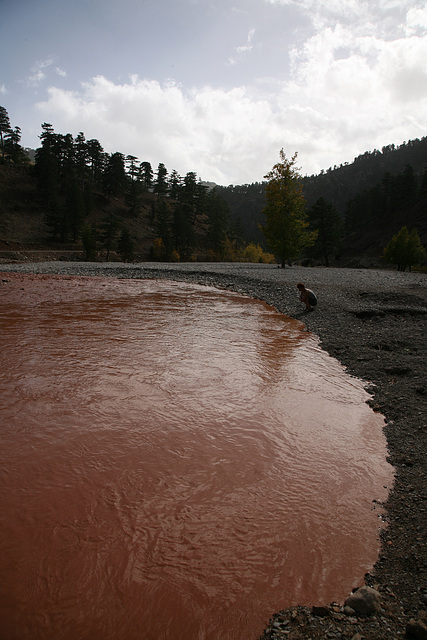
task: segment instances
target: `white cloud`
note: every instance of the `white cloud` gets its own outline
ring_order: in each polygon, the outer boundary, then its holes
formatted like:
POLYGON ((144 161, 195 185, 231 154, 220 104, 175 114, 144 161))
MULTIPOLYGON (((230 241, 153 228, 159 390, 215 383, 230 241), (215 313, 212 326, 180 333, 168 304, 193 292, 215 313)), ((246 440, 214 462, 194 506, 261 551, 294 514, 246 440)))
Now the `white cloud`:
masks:
MULTIPOLYGON (((162 161, 169 170, 176 169, 181 175, 194 170, 201 178, 224 184, 259 181, 276 161, 281 146, 289 156, 297 151, 302 172, 310 174, 349 160, 367 150, 427 135, 427 75, 425 69, 427 54, 427 35, 421 27, 427 19, 427 11, 420 3, 408 0, 375 0, 363 3, 357 0, 265 0, 272 3, 291 4, 311 12, 316 26, 303 41, 295 40, 290 51, 291 72, 286 80, 259 77, 253 84, 229 89, 208 86, 187 88, 173 81, 162 83, 131 76, 129 80, 120 84, 100 75, 83 84, 78 91, 67 91, 51 86, 47 101, 37 104, 43 121, 51 122, 60 133, 84 131, 87 137, 97 138, 108 152, 120 151, 151 162, 154 167, 162 161), (348 16, 357 17, 354 25, 348 16)), ((255 30, 248 31, 246 44, 236 48, 233 60, 237 62, 254 48, 255 30)), ((38 70, 42 73, 46 66, 40 65, 38 70)))
MULTIPOLYGON (((386 41, 371 36, 357 37, 341 25, 333 29, 326 29, 306 42, 302 50, 294 52, 293 88, 292 93, 296 102, 301 106, 312 107, 320 118, 317 126, 312 129, 314 138, 320 138, 327 148, 322 152, 319 145, 315 154, 320 163, 332 156, 329 152, 333 149, 334 164, 352 160, 351 149, 359 152, 388 144, 426 135, 427 127, 427 78, 424 64, 427 54, 427 41, 424 37, 386 41), (335 54, 346 50, 345 56, 335 54)), ((288 99, 290 92, 288 86, 283 99, 288 99)), ((314 123, 313 119, 309 124, 310 128, 314 123)))
POLYGON ((0 87, 0 94, 5 95, 8 93, 7 89, 5 85, 6 84, 1 84, 0 87))
POLYGON ((244 54, 252 50, 253 46, 253 40, 255 32, 255 29, 251 29, 248 34, 247 39, 247 41, 245 45, 239 46, 235 50, 240 54, 244 54))
POLYGON ((84 131, 87 137, 97 138, 107 151, 136 155, 140 161, 149 160, 155 168, 159 162, 164 162, 169 170, 175 169, 182 175, 189 171, 196 171, 201 178, 224 184, 259 181, 277 160, 278 150, 283 146, 288 155, 298 151, 303 173, 315 173, 333 164, 351 160, 362 151, 381 146, 397 139, 401 141, 424 134, 426 107, 415 116, 384 102, 384 90, 394 91, 397 75, 386 77, 381 85, 377 75, 361 58, 351 57, 319 69, 318 85, 291 82, 276 86, 276 92, 267 99, 256 97, 249 88, 240 87, 228 91, 206 87, 188 92, 174 83, 162 85, 133 77, 129 83, 117 85, 101 76, 84 85, 81 92, 70 92, 51 87, 48 101, 38 105, 43 120, 51 122, 60 133, 84 131))
POLYGON ((246 44, 235 47, 235 54, 228 59, 229 64, 233 65, 237 64, 238 60, 242 58, 253 49, 253 41, 255 33, 255 29, 250 29, 247 38, 246 44))
POLYGON ((49 59, 40 60, 35 63, 31 69, 31 74, 27 77, 27 82, 29 86, 37 86, 41 84, 41 82, 45 80, 47 76, 46 72, 49 67, 53 64, 53 60, 49 59))
POLYGON ((423 100, 427 97, 425 63, 427 56, 427 37, 413 37, 386 41, 372 36, 357 37, 347 28, 339 25, 334 29, 327 28, 307 41, 303 47, 292 52, 294 81, 302 87, 306 87, 315 94, 329 96, 342 105, 352 103, 355 110, 357 102, 361 109, 366 105, 368 111, 378 101, 392 109, 394 100, 406 102, 423 100), (340 55, 344 50, 346 55, 340 55))
POLYGON ((420 20, 425 10, 425 2, 421 0, 264 0, 270 4, 295 7, 308 16, 317 30, 328 26, 332 27, 337 24, 343 24, 351 27, 353 33, 368 35, 375 35, 386 38, 397 37, 403 33, 407 27, 406 22, 407 13, 411 13, 411 20, 420 20))
POLYGON ((58 66, 53 67, 55 61, 51 58, 47 58, 45 59, 36 61, 32 67, 30 75, 26 78, 26 84, 31 87, 36 87, 40 85, 47 80, 49 71, 53 70, 55 74, 61 77, 66 77, 66 71, 58 66))
POLYGON ((228 91, 207 87, 187 92, 177 84, 171 83, 162 85, 155 81, 138 80, 134 75, 127 84, 116 85, 100 75, 84 85, 81 92, 71 92, 51 87, 48 101, 37 105, 42 118, 52 123, 57 131, 63 133, 70 131, 74 134, 82 129, 88 137, 97 138, 108 152, 117 151, 137 155, 140 161, 148 160, 155 166, 162 161, 169 170, 175 169, 182 175, 189 171, 196 171, 200 177, 221 183, 238 182, 248 174, 251 180, 262 179, 271 162, 261 166, 258 159, 269 152, 273 160, 281 145, 280 135, 273 121, 271 109, 267 102, 251 98, 245 88, 238 88, 228 91))
POLYGON ((427 31, 427 2, 422 8, 414 7, 410 8, 407 14, 406 22, 408 34, 412 34, 421 31, 421 33, 427 31))

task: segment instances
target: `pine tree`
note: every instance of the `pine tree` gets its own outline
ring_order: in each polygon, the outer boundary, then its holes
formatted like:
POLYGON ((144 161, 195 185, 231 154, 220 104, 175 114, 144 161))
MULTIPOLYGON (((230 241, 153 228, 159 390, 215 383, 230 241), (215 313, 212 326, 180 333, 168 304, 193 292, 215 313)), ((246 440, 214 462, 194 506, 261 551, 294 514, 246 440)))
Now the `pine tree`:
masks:
POLYGON ((75 167, 75 171, 79 181, 81 191, 84 194, 86 182, 89 177, 89 168, 90 159, 88 145, 83 132, 79 132, 74 141, 73 148, 74 148, 73 159, 75 167))
POLYGON ((137 178, 138 174, 138 168, 136 164, 137 158, 136 156, 132 155, 127 155, 126 158, 126 167, 131 180, 132 181, 133 181, 137 178))
POLYGON ((97 139, 92 139, 86 142, 87 147, 88 159, 90 170, 90 179, 91 183, 96 185, 100 185, 102 180, 102 176, 106 160, 106 155, 101 145, 97 139))
POLYGON ((175 169, 170 174, 168 183, 169 197, 173 199, 178 199, 180 189, 182 185, 182 181, 179 175, 175 169))
POLYGON ((337 250, 341 235, 341 220, 339 215, 334 206, 321 197, 316 202, 309 210, 308 215, 311 229, 318 231, 317 239, 310 252, 315 257, 321 257, 326 267, 329 267, 329 261, 332 254, 337 250))
POLYGON ((161 255, 157 256, 161 259, 169 260, 172 250, 172 217, 170 207, 166 201, 162 200, 156 207, 156 222, 155 227, 158 238, 161 239, 161 255))
POLYGON ((223 255, 224 244, 227 236, 227 231, 229 224, 229 216, 230 218, 229 208, 225 200, 218 195, 214 189, 206 195, 207 202, 208 226, 207 240, 209 248, 213 251, 217 258, 221 259, 223 255))
POLYGON ((298 258, 304 248, 313 245, 318 233, 308 231, 307 215, 305 211, 305 201, 302 192, 301 180, 298 171, 294 166, 296 162, 297 153, 289 161, 281 148, 280 155, 280 160, 265 177, 268 181, 266 188, 266 195, 267 205, 263 211, 266 219, 266 223, 263 230, 272 252, 280 258, 281 266, 284 267, 286 262, 298 258))
POLYGON ((113 248, 117 235, 119 231, 119 223, 117 219, 113 214, 109 214, 109 215, 105 217, 100 226, 99 238, 102 246, 106 252, 106 260, 109 261, 110 252, 113 248))
POLYGON ((19 126, 15 126, 15 127, 5 134, 4 146, 5 152, 9 155, 11 159, 16 165, 21 164, 28 164, 29 158, 20 144, 21 136, 21 130, 19 126))
POLYGON ((5 149, 4 148, 4 136, 11 131, 10 121, 9 116, 7 111, 4 107, 0 106, 0 136, 1 148, 2 158, 4 158, 5 149))
POLYGON ((127 183, 127 178, 125 170, 125 160, 123 154, 115 151, 108 159, 103 176, 103 183, 105 191, 108 197, 122 195, 125 191, 127 183))
POLYGON ((86 258, 87 261, 94 261, 96 256, 97 236, 97 231, 95 225, 85 225, 82 230, 81 236, 82 238, 82 243, 86 258))
POLYGON ((148 190, 152 188, 153 182, 153 171, 150 162, 145 161, 140 164, 140 174, 144 189, 148 190))
MULTIPOLYGON (((65 209, 66 227, 66 236, 70 232, 75 243, 78 235, 83 224, 84 216, 84 207, 83 198, 79 182, 75 179, 69 183, 66 195, 64 209, 65 209)), ((65 236, 63 240, 68 239, 65 236)))
POLYGON ((129 232, 127 228, 123 228, 120 237, 118 241, 118 250, 123 262, 128 262, 132 260, 133 256, 134 244, 132 240, 129 232))
MULTIPOLYGON (((48 212, 48 216, 52 216, 57 219, 59 207, 58 201, 60 188, 59 163, 55 153, 55 146, 56 135, 51 124, 43 122, 42 127, 43 133, 40 135, 41 145, 36 151, 36 157, 35 170, 38 180, 41 194, 45 201, 48 212)), ((56 230, 53 232, 55 237, 57 232, 56 223, 51 227, 56 230)))
POLYGON ((164 195, 166 195, 168 186, 167 183, 167 175, 168 173, 166 168, 163 163, 159 163, 158 168, 157 175, 156 179, 154 183, 154 193, 157 193, 157 199, 159 200, 164 195))

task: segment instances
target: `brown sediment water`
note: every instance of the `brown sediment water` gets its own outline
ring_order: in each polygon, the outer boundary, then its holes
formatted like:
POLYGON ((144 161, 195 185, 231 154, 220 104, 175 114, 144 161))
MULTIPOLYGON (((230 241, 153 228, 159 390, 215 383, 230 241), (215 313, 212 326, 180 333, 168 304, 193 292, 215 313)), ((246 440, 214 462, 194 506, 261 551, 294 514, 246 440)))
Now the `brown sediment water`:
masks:
POLYGON ((340 601, 358 584, 377 558, 382 514, 378 506, 386 498, 394 477, 387 461, 382 417, 370 410, 362 383, 346 374, 340 364, 319 348, 318 341, 297 321, 285 317, 263 303, 229 292, 184 283, 4 274, 1 289, 0 333, 1 439, 0 626, 4 640, 246 640, 258 637, 273 612, 291 605, 340 601))

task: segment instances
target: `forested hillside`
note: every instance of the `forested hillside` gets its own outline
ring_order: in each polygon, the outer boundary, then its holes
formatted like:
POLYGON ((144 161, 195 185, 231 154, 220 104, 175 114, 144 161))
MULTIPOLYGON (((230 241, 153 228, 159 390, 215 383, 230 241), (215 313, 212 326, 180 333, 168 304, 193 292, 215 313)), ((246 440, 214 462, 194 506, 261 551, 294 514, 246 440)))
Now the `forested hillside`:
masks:
POLYGON ((215 190, 225 201, 229 207, 232 219, 236 227, 245 240, 245 241, 259 243, 265 246, 265 239, 260 227, 265 221, 262 212, 266 205, 265 196, 265 182, 257 182, 255 183, 228 187, 216 186, 215 190))
MULTIPOLYGON (((333 256, 344 264, 359 256, 372 258, 379 257, 389 240, 403 225, 417 229, 424 245, 427 245, 427 136, 398 146, 392 145, 360 155, 350 164, 340 165, 314 176, 302 177, 302 186, 312 227, 316 219, 315 203, 320 199, 337 214, 334 218, 339 241, 335 241, 333 256)), ((265 182, 217 188, 217 192, 228 202, 234 222, 240 226, 244 237, 261 243, 265 242, 260 228, 265 222, 262 212, 265 205, 265 182)), ((306 258, 319 260, 321 251, 310 251, 306 258)))
MULTIPOLYGON (((161 162, 155 171, 149 161, 116 152, 107 154, 98 140, 86 140, 83 131, 76 136, 56 133, 48 122, 41 125, 40 146, 35 152, 20 147, 20 129, 11 127, 6 110, 0 106, 1 155, 0 160, 0 248, 22 245, 34 248, 78 250, 89 259, 148 259, 174 261, 185 260, 272 260, 261 227, 264 223, 265 182, 225 187, 202 182, 193 171, 181 177, 175 170, 169 171, 161 162)), ((360 154, 352 163, 332 168, 315 176, 300 177, 310 230, 318 231, 317 243, 300 258, 308 264, 364 264, 378 260, 392 236, 405 224, 409 230, 416 228, 423 244, 427 246, 427 138, 360 154)))
POLYGON ((309 206, 318 198, 320 190, 324 198, 332 203, 340 213, 344 214, 349 199, 375 186, 382 181, 386 175, 397 175, 403 172, 407 166, 411 167, 414 174, 418 176, 422 176, 427 166, 427 136, 423 138, 409 141, 398 146, 393 144, 383 147, 381 151, 377 150, 366 152, 356 157, 352 163, 347 163, 331 168, 317 175, 304 177, 304 193, 309 206))
POLYGON ((42 125, 41 145, 34 153, 34 163, 20 145, 20 132, 11 129, 5 109, 1 107, 0 120, 1 141, 0 174, 0 240, 3 244, 3 249, 20 243, 32 248, 82 250, 87 259, 149 259, 174 261, 201 259, 208 260, 245 259, 246 246, 237 235, 226 204, 216 191, 203 184, 194 171, 182 177, 175 171, 169 172, 161 162, 155 172, 148 161, 141 161, 131 155, 125 156, 119 152, 107 154, 98 140, 86 140, 83 131, 75 137, 56 133, 48 122, 42 125))

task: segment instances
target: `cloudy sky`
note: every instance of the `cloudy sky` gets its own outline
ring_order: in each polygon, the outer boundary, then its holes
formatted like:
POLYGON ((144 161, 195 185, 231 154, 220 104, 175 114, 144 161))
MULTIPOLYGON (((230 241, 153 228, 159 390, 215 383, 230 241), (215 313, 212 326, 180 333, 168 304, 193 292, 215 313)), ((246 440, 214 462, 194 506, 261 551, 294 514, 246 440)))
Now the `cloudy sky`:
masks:
POLYGON ((278 160, 281 147, 289 157, 297 152, 302 175, 318 174, 322 169, 350 161, 363 152, 427 135, 427 2, 415 0, 0 0, 0 104, 7 109, 12 125, 21 127, 23 146, 38 147, 42 122, 51 123, 58 134, 84 132, 87 139, 96 138, 108 153, 119 151, 150 162, 155 170, 162 161, 170 173, 175 168, 181 176, 192 170, 202 179, 225 185, 259 182, 278 160))

